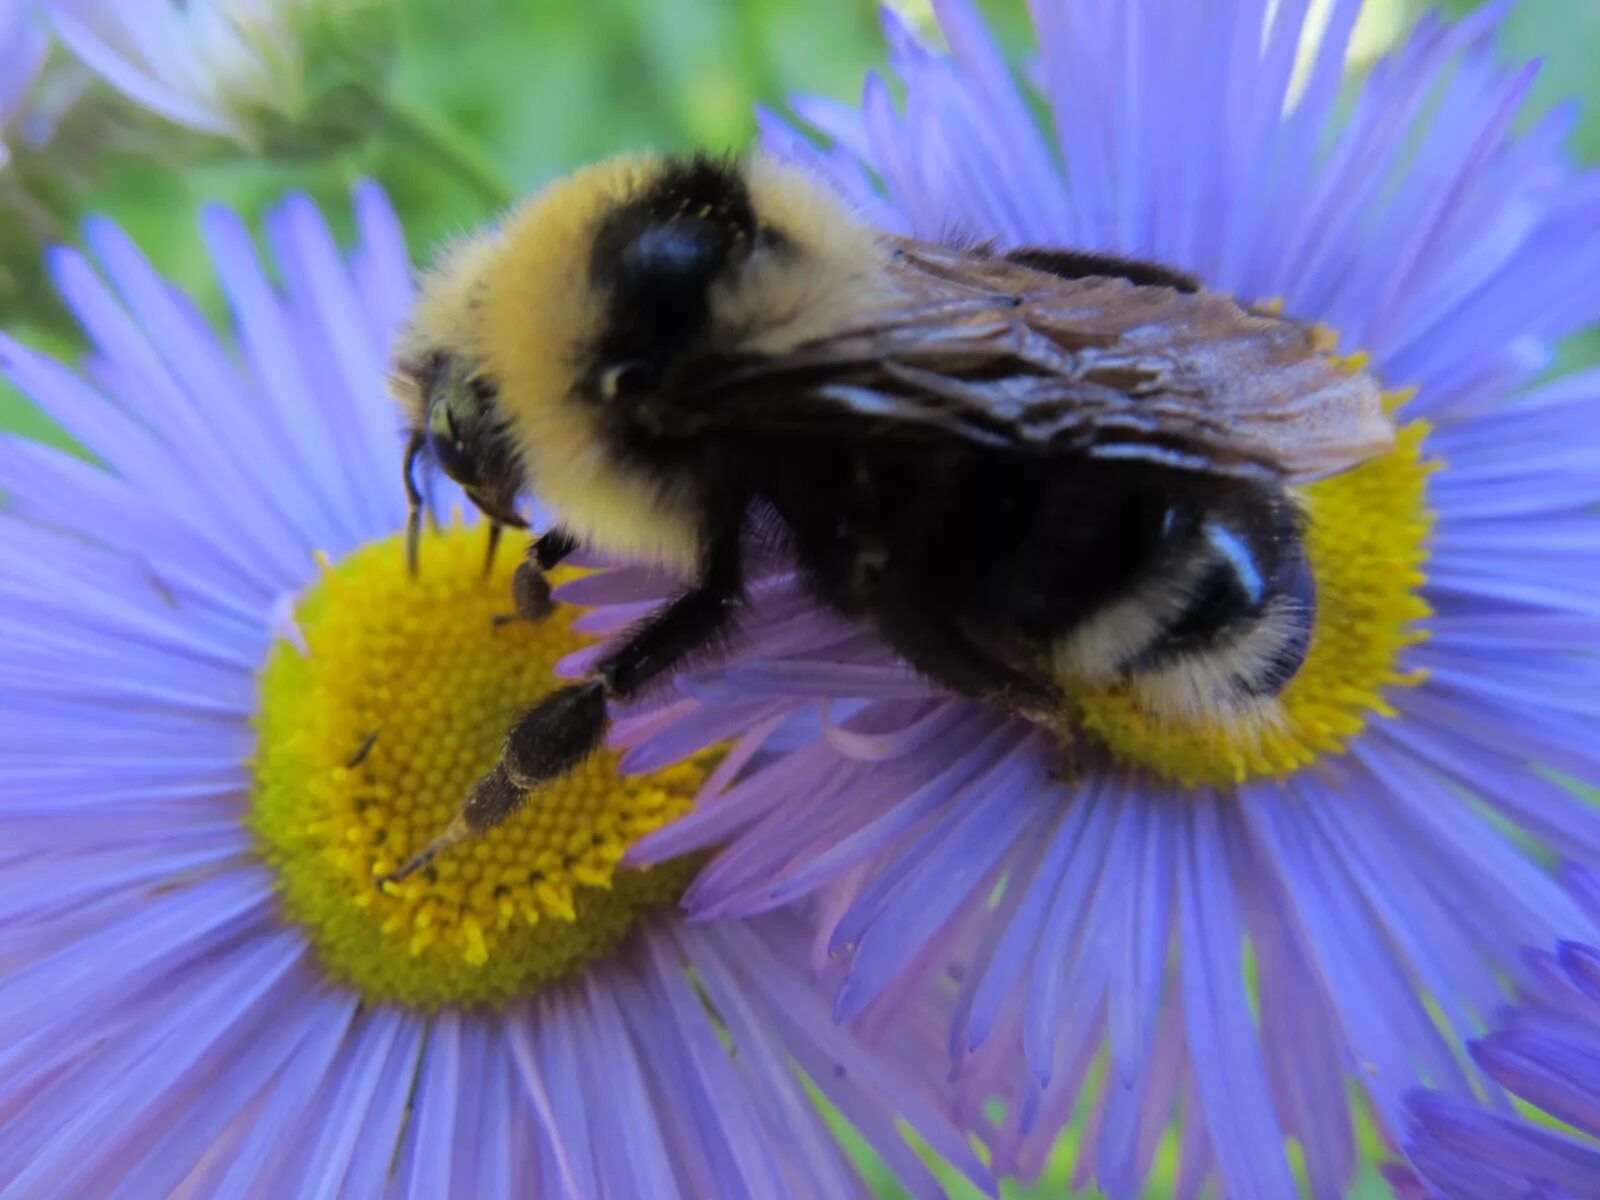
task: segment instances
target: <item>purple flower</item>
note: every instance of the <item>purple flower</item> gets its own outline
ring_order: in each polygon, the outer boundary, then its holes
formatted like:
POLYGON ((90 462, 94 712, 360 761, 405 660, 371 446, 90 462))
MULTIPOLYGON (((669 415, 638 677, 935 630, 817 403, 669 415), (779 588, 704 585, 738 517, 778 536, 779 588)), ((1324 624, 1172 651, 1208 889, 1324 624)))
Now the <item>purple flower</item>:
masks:
MULTIPOLYGON (((761 582, 745 636, 727 660, 684 675, 677 704, 623 729, 635 768, 653 768, 730 736, 752 769, 722 776, 691 816, 639 844, 633 861, 713 850, 685 901, 700 918, 748 916, 813 897, 828 919, 817 957, 847 968, 836 1009, 843 1020, 932 986, 956 997, 947 1048, 970 1124, 992 1145, 996 1170, 1033 1176, 1081 1101, 1090 1106, 1077 1172, 1117 1198, 1139 1195, 1163 1131, 1180 1128, 1180 1198, 1217 1179, 1233 1200, 1294 1194, 1286 1139, 1297 1141, 1313 1195, 1342 1195, 1357 1161, 1351 1083, 1391 1137, 1407 1126, 1404 1095, 1420 1082, 1463 1096, 1484 1082, 1458 1045, 1494 1017, 1522 946, 1600 937, 1598 923, 1549 876, 1543 849, 1582 863, 1600 860, 1600 811, 1570 785, 1600 782, 1600 746, 1592 735, 1600 689, 1600 371, 1536 384, 1558 338, 1600 316, 1600 175, 1577 172, 1561 147, 1574 119, 1569 107, 1515 132, 1533 69, 1500 65, 1493 45, 1502 5, 1449 25, 1431 17, 1342 105, 1343 53, 1360 5, 1336 1, 1301 88, 1290 96, 1307 3, 1084 0, 1034 7, 1040 50, 1031 74, 1053 119, 1047 134, 969 3, 935 3, 951 52, 935 53, 887 18, 897 88, 870 78, 859 110, 802 97, 796 112, 831 141, 821 149, 767 113, 767 145, 816 168, 884 227, 913 234, 1114 250, 1200 273, 1209 285, 1329 326, 1405 399, 1395 453, 1306 491, 1320 610, 1310 660, 1283 695, 1286 720, 1254 740, 1222 730, 1151 727, 1113 691, 1083 700, 1077 782, 1059 782, 1057 739, 1003 713, 937 694, 857 625, 819 613, 781 570, 761 582)), ((577 584, 568 594, 618 605, 593 627, 620 625, 662 591, 650 577, 631 573, 577 584)))
POLYGON ((987 1172, 937 1104, 920 1027, 875 1019, 839 1028, 810 976, 806 922, 794 911, 746 922, 687 925, 670 911, 687 873, 615 869, 629 838, 678 811, 713 764, 623 782, 609 763, 542 796, 509 839, 481 844, 403 885, 377 888, 383 855, 403 854, 494 755, 506 690, 576 644, 562 619, 510 631, 492 625, 507 579, 481 582, 482 545, 460 528, 429 538, 419 579, 406 576, 397 535, 405 514, 394 416, 382 385, 386 348, 411 294, 410 269, 393 212, 373 187, 356 195, 360 248, 348 262, 310 201, 293 198, 266 219, 282 287, 274 284, 237 215, 213 209, 204 224, 234 323, 225 338, 106 221, 86 229, 98 267, 73 250, 54 253, 53 274, 95 348, 83 373, 0 338, 3 370, 81 441, 92 462, 13 436, 0 437, 0 680, 0 1031, 0 1188, 26 1196, 842 1196, 863 1191, 804 1087, 807 1078, 922 1196, 940 1189, 895 1125, 898 1118, 980 1182, 987 1172))
POLYGON ((51 0, 51 24, 64 46, 88 69, 132 103, 179 127, 230 140, 254 152, 314 153, 367 133, 392 49, 392 4, 387 0, 51 0))
MULTIPOLYGON (((1510 1010, 1494 1033, 1471 1044, 1473 1058, 1497 1085, 1570 1128, 1571 1132, 1532 1123, 1512 1113, 1500 1089, 1490 1087, 1491 1105, 1479 1106, 1464 1098, 1420 1090, 1410 1098, 1411 1119, 1404 1146, 1412 1169, 1397 1169, 1391 1174, 1398 1191, 1435 1200, 1530 1200, 1600 1196, 1600 948, 1566 940, 1554 949, 1529 951, 1526 964, 1530 978, 1517 1008, 1510 1010)), ((1600 880, 1591 872, 1573 868, 1568 875, 1569 888, 1591 917, 1600 921, 1600 880)))

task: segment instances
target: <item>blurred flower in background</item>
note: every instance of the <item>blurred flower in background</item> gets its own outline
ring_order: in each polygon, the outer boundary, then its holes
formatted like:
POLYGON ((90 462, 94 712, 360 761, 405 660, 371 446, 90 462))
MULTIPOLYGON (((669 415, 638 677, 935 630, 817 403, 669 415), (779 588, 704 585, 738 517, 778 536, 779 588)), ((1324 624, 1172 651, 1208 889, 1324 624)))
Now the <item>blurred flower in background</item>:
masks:
POLYGON ((4 169, 11 156, 6 144, 15 136, 27 136, 22 128, 26 100, 49 52, 49 35, 42 15, 35 9, 31 0, 0 0, 0 169, 4 169))
POLYGON ((87 197, 123 169, 144 177, 216 159, 221 152, 299 162, 351 152, 384 130, 405 131, 453 164, 475 167, 442 131, 393 106, 386 82, 394 51, 394 6, 386 0, 50 0, 7 0, 0 14, 0 203, 0 313, 34 318, 66 333, 71 325, 44 282, 40 246, 70 237, 87 197))
POLYGON ((51 189, 39 185, 18 165, 19 154, 31 157, 48 141, 58 113, 39 83, 50 53, 51 39, 45 19, 32 0, 0 0, 0 315, 15 315, 20 308, 47 308, 30 302, 41 278, 40 245, 47 237, 64 235, 67 230, 56 222, 51 189))
MULTIPOLYGON (((1397 1168, 1391 1175, 1400 1195, 1435 1200, 1555 1200, 1600 1194, 1600 947, 1565 941, 1553 950, 1529 950, 1527 981, 1517 1007, 1503 1018, 1497 1031, 1471 1044, 1472 1056, 1489 1078, 1493 1107, 1453 1096, 1421 1091, 1410 1098, 1411 1120, 1404 1145, 1414 1169, 1397 1168), (1510 1111, 1506 1091, 1550 1118, 1540 1125, 1510 1111)), ((1600 880, 1590 871, 1570 869, 1566 883, 1593 920, 1600 924, 1600 880)))
POLYGON ((385 79, 393 56, 394 5, 385 0, 55 0, 49 7, 52 25, 65 46, 98 77, 133 103, 170 122, 196 132, 226 138, 254 154, 295 157, 326 154, 371 136, 379 125, 385 79))
POLYGON ((410 296, 410 263, 385 197, 370 186, 357 195, 358 248, 347 263, 312 203, 294 198, 268 217, 283 287, 274 286, 236 214, 214 208, 205 226, 235 321, 225 342, 112 223, 93 221, 87 236, 102 269, 73 250, 53 254, 53 275, 95 347, 84 374, 0 337, 0 368, 81 439, 98 464, 14 435, 0 436, 0 541, 1 813, 7 832, 0 854, 0 1181, 16 1195, 454 1196, 848 1196, 862 1189, 806 1090, 825 1096, 918 1196, 940 1190, 896 1121, 982 1183, 988 1172, 942 1112, 919 1025, 837 1026, 809 973, 807 926, 793 913, 756 923, 687 926, 671 911, 694 863, 643 872, 616 868, 629 841, 682 811, 715 764, 707 760, 644 779, 618 779, 612 755, 541 795, 504 833, 400 885, 377 887, 494 758, 509 715, 552 684, 551 662, 582 643, 569 618, 503 628, 492 619, 509 601, 509 561, 486 581, 481 540, 455 528, 428 539, 421 578, 406 574, 394 418, 382 381, 386 350, 410 296))

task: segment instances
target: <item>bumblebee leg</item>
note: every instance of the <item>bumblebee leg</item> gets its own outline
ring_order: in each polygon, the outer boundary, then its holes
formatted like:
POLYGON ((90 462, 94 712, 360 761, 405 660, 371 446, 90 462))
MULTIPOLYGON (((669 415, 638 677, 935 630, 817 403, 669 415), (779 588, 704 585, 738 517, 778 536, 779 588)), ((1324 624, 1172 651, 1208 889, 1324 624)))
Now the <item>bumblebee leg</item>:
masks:
POLYGON ((498 522, 491 520, 488 524, 488 530, 486 551, 483 572, 485 579, 491 574, 503 532, 503 526, 498 522))
POLYGON ((589 679, 554 691, 518 718, 507 735, 501 761, 476 783, 463 806, 443 832, 399 870, 379 882, 398 882, 428 864, 442 851, 470 836, 498 826, 521 808, 529 791, 568 773, 602 745, 608 724, 607 700, 629 698, 726 630, 743 598, 737 530, 712 549, 701 585, 679 595, 627 634, 621 644, 601 657, 589 679))
MULTIPOLYGON (((557 690, 521 716, 508 732, 501 762, 494 771, 504 771, 522 792, 557 778, 579 765, 601 744, 607 725, 606 703, 608 691, 604 679, 595 678, 557 690)), ((504 808, 496 793, 479 798, 475 792, 462 810, 474 832, 500 824, 520 805, 504 808)))
POLYGON ((550 586, 545 575, 573 552, 577 545, 575 537, 557 525, 532 542, 524 559, 515 570, 512 582, 512 595, 515 613, 494 617, 496 627, 517 620, 542 621, 554 609, 550 586))
POLYGON ((875 608, 879 629, 894 648, 920 673, 961 695, 1000 704, 1034 722, 1055 728, 1062 700, 1052 685, 1022 672, 979 647, 952 619, 929 611, 911 595, 896 596, 891 588, 880 587, 875 608))
POLYGON ((576 537, 565 529, 558 525, 551 528, 533 542, 529 549, 529 557, 541 571, 549 571, 553 569, 574 552, 578 545, 576 537))
POLYGON ((553 611, 554 607, 550 585, 545 575, 531 559, 526 559, 517 566, 513 575, 511 591, 515 612, 497 616, 493 620, 497 626, 519 620, 534 622, 541 621, 553 611))
POLYGON ((397 870, 379 879, 379 884, 400 882, 431 864, 441 853, 483 829, 491 828, 520 808, 524 790, 511 780, 503 764, 498 764, 473 786, 467 800, 441 833, 434 837, 422 851, 412 857, 397 870))
POLYGON ((727 631, 744 597, 737 531, 711 550, 699 585, 678 595, 631 630, 621 644, 598 660, 594 675, 605 683, 608 696, 630 698, 690 655, 727 631))

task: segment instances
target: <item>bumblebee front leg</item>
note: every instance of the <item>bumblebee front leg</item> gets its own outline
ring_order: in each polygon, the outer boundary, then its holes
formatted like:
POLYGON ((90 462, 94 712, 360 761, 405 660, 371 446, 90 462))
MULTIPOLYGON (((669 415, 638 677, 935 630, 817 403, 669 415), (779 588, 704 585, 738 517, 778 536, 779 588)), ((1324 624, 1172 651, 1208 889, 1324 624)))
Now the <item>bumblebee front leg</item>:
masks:
POLYGON ((558 565, 576 549, 577 542, 574 536, 560 526, 555 526, 530 543, 526 557, 516 568, 512 581, 512 595, 515 613, 495 618, 495 625, 501 625, 515 620, 540 621, 549 615, 554 606, 546 573, 558 565))
POLYGON ((398 882, 429 864, 440 852, 467 838, 498 826, 521 808, 529 791, 568 773, 602 745, 608 724, 607 701, 628 699, 727 630, 743 597, 737 531, 712 547, 700 584, 675 598, 626 635, 621 644, 601 657, 587 680, 558 689, 519 717, 508 732, 500 762, 475 784, 463 806, 444 831, 421 852, 381 882, 398 882))

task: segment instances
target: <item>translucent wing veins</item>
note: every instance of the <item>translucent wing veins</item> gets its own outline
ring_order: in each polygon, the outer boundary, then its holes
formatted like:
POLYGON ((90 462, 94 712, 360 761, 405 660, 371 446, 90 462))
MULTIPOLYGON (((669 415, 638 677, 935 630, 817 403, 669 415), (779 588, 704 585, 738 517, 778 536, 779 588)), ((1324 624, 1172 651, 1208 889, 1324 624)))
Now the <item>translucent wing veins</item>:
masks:
POLYGON ((889 271, 901 302, 787 355, 713 364, 655 423, 674 434, 707 430, 952 438, 1016 452, 1126 460, 1234 475, 1271 475, 1293 484, 1331 475, 1385 451, 1394 434, 1376 379, 1331 355, 1317 329, 1288 319, 1247 310, 1219 292, 1186 292, 1103 277, 1066 279, 980 251, 957 251, 899 239, 892 241, 889 271))

